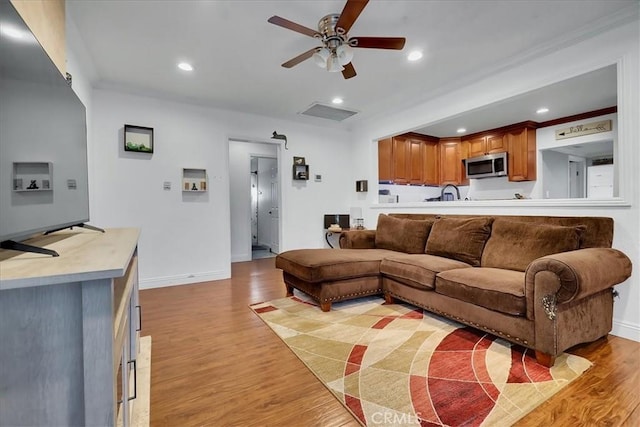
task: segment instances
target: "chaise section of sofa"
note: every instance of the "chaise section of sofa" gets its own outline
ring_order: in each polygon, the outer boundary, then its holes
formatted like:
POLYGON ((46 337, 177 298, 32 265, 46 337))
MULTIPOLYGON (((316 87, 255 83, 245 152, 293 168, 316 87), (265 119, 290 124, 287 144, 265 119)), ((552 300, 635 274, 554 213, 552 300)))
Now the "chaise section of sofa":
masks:
POLYGON ((613 222, 611 218, 593 217, 503 216, 407 214, 381 215, 376 230, 344 231, 340 237, 340 250, 318 249, 289 251, 277 256, 276 266, 282 269, 288 295, 298 289, 317 299, 324 311, 330 310, 330 302, 383 292, 388 304, 400 300, 480 329, 535 350, 538 362, 552 366, 556 356, 576 344, 593 341, 608 334, 612 326, 614 286, 625 281, 631 274, 631 262, 622 252, 611 248, 613 237, 613 222))
POLYGON ((287 290, 287 296, 293 295, 294 289, 298 289, 315 299, 320 304, 323 311, 329 311, 332 302, 334 302, 382 293, 380 270, 380 262, 392 252, 384 249, 302 249, 281 253, 276 258, 276 268, 283 269, 283 277, 287 290))

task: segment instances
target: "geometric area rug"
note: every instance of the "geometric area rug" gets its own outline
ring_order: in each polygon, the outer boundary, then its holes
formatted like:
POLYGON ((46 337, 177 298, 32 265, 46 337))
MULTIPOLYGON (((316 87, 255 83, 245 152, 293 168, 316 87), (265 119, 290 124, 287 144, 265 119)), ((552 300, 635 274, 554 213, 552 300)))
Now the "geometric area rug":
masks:
POLYGON ((364 298, 332 304, 331 312, 322 312, 315 302, 294 296, 251 305, 251 309, 267 324, 362 425, 377 426, 509 426, 538 406, 589 368, 591 363, 583 358, 565 353, 557 357, 554 367, 549 369, 537 364, 532 351, 496 337, 405 304, 385 304, 381 297, 364 298))

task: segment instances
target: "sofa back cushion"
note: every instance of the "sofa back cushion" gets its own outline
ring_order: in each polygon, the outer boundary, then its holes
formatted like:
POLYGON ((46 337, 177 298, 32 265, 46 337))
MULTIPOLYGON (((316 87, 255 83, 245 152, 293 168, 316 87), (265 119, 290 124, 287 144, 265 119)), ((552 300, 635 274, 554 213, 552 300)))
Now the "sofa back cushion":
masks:
POLYGON ((425 244, 434 221, 426 220, 403 219, 391 217, 381 213, 378 218, 378 222, 375 235, 375 247, 379 249, 385 249, 412 254, 424 253, 425 244))
POLYGON ((480 266, 483 249, 491 232, 492 217, 476 217, 474 218, 443 218, 435 221, 428 238, 425 250, 427 254, 440 256, 465 262, 473 266, 480 266))
MULTIPOLYGON (((585 230, 581 234, 581 239, 580 248, 593 248, 598 247, 611 248, 613 239, 613 219, 608 217, 567 217, 547 216, 495 215, 494 218, 498 218, 509 219, 515 221, 541 224, 548 224, 566 226, 584 226, 585 230)), ((394 213, 389 215, 398 218, 429 220, 434 220, 440 218, 466 218, 477 217, 477 215, 446 215, 422 213, 394 213)))
POLYGON ((482 267, 490 267, 521 271, 525 271, 530 262, 542 256, 579 249, 580 245, 581 226, 564 226, 536 223, 515 221, 498 218, 493 223, 491 235, 485 246, 481 262, 482 267))

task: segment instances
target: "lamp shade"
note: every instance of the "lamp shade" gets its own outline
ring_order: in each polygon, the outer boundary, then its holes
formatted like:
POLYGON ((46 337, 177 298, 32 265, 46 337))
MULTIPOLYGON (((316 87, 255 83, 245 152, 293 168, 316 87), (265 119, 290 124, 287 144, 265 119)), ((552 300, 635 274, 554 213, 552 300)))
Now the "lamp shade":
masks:
POLYGON ((351 62, 351 61, 353 57, 353 49, 347 44, 343 44, 339 46, 338 46, 336 50, 336 53, 339 63, 344 66, 351 62))
POLYGON ((329 57, 327 63, 327 70, 330 72, 339 72, 343 70, 344 70, 344 68, 340 63, 337 57, 338 56, 334 54, 330 56, 329 57))
POLYGON ((314 53, 312 57, 316 65, 320 67, 325 68, 327 67, 327 61, 330 56, 331 56, 331 52, 326 48, 323 48, 314 53))

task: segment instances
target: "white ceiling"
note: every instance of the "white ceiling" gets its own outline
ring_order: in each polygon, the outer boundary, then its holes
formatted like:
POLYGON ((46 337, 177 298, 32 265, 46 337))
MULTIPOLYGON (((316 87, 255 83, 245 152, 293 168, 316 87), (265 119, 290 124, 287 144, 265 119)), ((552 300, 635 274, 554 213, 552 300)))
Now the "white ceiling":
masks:
POLYGON ((637 18, 638 0, 576 1, 417 1, 370 1, 350 31, 349 36, 403 36, 408 40, 403 51, 356 49, 353 63, 358 75, 345 81, 340 73, 329 73, 308 60, 291 69, 282 68, 280 64, 317 45, 316 39, 267 23, 267 18, 277 15, 313 29, 324 15, 341 11, 346 1, 295 0, 279 1, 238 0, 232 1, 90 1, 66 0, 68 14, 91 56, 97 73, 96 86, 185 101, 221 108, 329 126, 334 122, 298 114, 314 102, 329 104, 334 96, 344 97, 343 107, 360 113, 342 122, 344 126, 399 108, 410 106, 531 58, 637 18), (416 63, 408 63, 405 55, 413 49, 423 50, 424 58, 416 63), (191 74, 175 68, 178 61, 190 61, 195 69, 191 74))

